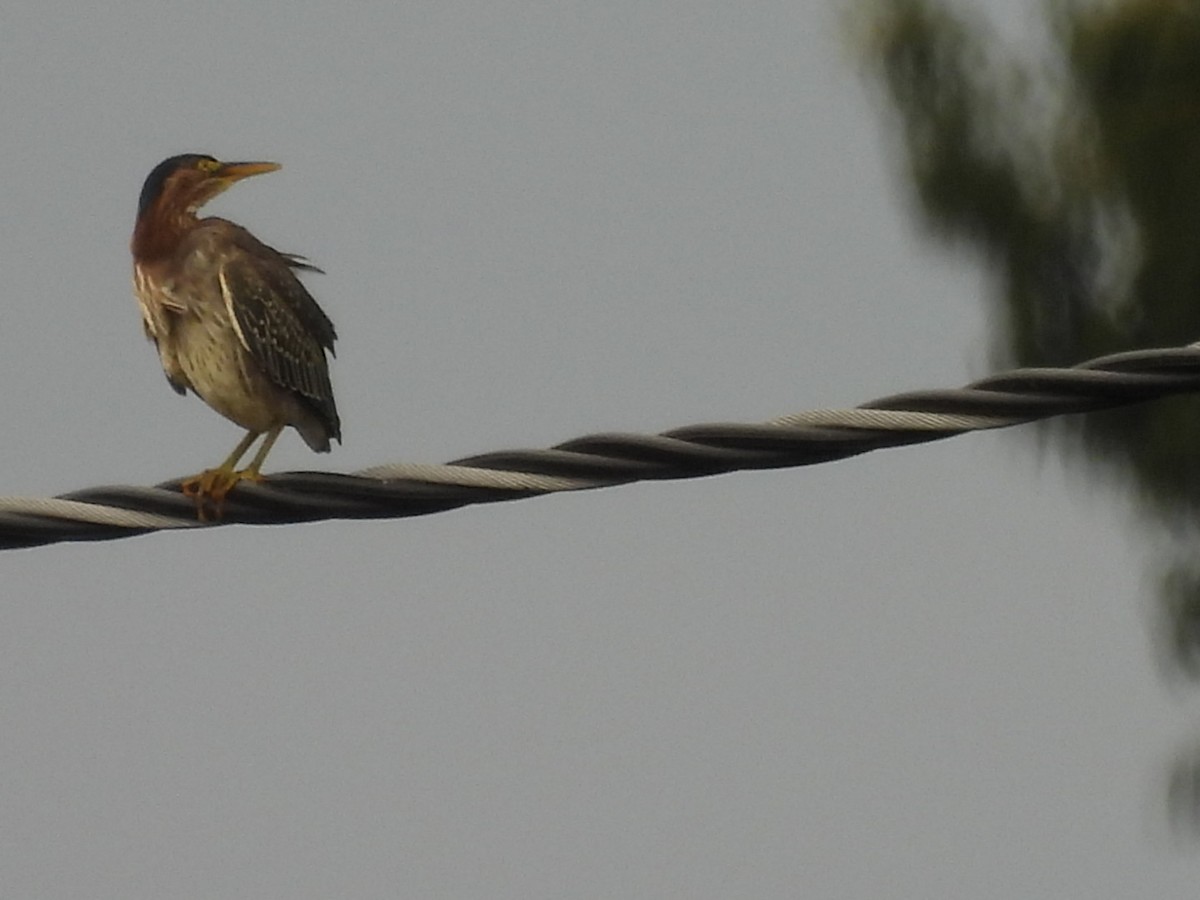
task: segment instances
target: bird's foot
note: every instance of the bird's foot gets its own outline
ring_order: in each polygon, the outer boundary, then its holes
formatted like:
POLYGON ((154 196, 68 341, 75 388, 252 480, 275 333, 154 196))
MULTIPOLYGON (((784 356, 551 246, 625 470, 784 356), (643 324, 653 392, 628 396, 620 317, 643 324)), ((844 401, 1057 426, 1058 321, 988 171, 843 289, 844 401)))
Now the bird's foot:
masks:
POLYGON ((183 494, 195 502, 199 521, 218 521, 222 518, 225 499, 232 489, 241 481, 261 482, 265 479, 259 472, 249 469, 235 471, 226 467, 207 470, 181 482, 180 487, 183 494))

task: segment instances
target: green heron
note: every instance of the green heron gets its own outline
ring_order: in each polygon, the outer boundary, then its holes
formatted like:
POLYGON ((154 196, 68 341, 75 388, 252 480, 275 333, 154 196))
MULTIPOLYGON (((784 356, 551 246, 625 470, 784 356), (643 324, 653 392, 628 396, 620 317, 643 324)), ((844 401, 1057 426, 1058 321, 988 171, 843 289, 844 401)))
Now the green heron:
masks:
POLYGON ((261 466, 284 427, 293 426, 313 451, 328 452, 331 438, 342 439, 324 351, 334 352, 335 327, 297 277, 297 270, 319 271, 302 257, 277 251, 237 224, 217 217, 197 218, 196 210, 240 179, 280 169, 279 164, 264 162, 221 162, 209 155, 185 154, 162 161, 148 176, 141 192, 131 245, 134 287, 147 337, 155 343, 169 384, 181 395, 190 389, 213 409, 249 432, 221 465, 182 482, 181 488, 196 501, 201 519, 211 512, 219 516, 225 496, 240 480, 261 480, 261 466), (266 436, 246 469, 236 467, 258 437, 266 436))

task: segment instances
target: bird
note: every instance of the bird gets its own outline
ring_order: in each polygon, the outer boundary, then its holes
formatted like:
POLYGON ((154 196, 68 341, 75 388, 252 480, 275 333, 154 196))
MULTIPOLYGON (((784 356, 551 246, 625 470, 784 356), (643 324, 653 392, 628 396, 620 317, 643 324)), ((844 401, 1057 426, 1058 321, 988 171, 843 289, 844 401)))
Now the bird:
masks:
POLYGON ((222 463, 180 483, 181 491, 195 502, 200 520, 220 518, 226 496, 240 481, 262 482, 261 466, 283 430, 291 425, 314 452, 329 452, 332 439, 341 442, 341 425, 333 394, 326 351, 334 355, 335 326, 297 276, 299 272, 321 272, 304 257, 274 249, 237 224, 219 217, 198 217, 197 210, 238 181, 282 168, 274 162, 223 162, 208 154, 188 153, 170 157, 152 168, 141 190, 131 242, 134 292, 147 338, 156 346, 167 381, 179 395, 191 390, 214 410, 248 432, 222 463), (246 468, 236 468, 256 440, 266 435, 246 468))

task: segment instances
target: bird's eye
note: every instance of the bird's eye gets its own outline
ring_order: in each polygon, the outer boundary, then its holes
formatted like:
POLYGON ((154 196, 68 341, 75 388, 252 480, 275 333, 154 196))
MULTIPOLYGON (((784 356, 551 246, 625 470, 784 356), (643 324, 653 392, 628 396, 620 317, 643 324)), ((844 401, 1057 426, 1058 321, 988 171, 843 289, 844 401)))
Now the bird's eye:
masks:
POLYGON ((213 159, 209 159, 202 159, 197 162, 197 168, 202 171, 208 173, 215 172, 220 166, 219 162, 213 159))

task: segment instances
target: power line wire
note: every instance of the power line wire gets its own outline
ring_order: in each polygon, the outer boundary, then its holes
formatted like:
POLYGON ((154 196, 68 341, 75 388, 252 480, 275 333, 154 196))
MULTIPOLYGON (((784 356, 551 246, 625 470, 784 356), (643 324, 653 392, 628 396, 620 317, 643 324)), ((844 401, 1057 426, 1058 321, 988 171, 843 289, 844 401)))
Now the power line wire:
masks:
POLYGON ((848 410, 815 410, 782 416, 761 424, 720 423, 692 425, 657 434, 598 433, 577 438, 550 448, 497 451, 441 464, 401 464, 378 466, 353 473, 293 472, 273 474, 265 484, 240 484, 228 497, 221 522, 198 522, 194 503, 180 493, 180 478, 153 487, 119 486, 96 487, 49 498, 0 497, 0 550, 62 542, 107 540, 162 530, 241 524, 283 524, 333 519, 395 518, 430 514, 469 505, 520 499, 556 492, 593 489, 646 480, 682 479, 745 470, 805 466, 845 458, 878 449, 922 443, 972 431, 1004 427, 1061 415, 1108 409, 1200 389, 1200 343, 1186 347, 1135 351, 1100 357, 1069 368, 1024 368, 994 375, 958 389, 918 391, 890 396, 848 410))

